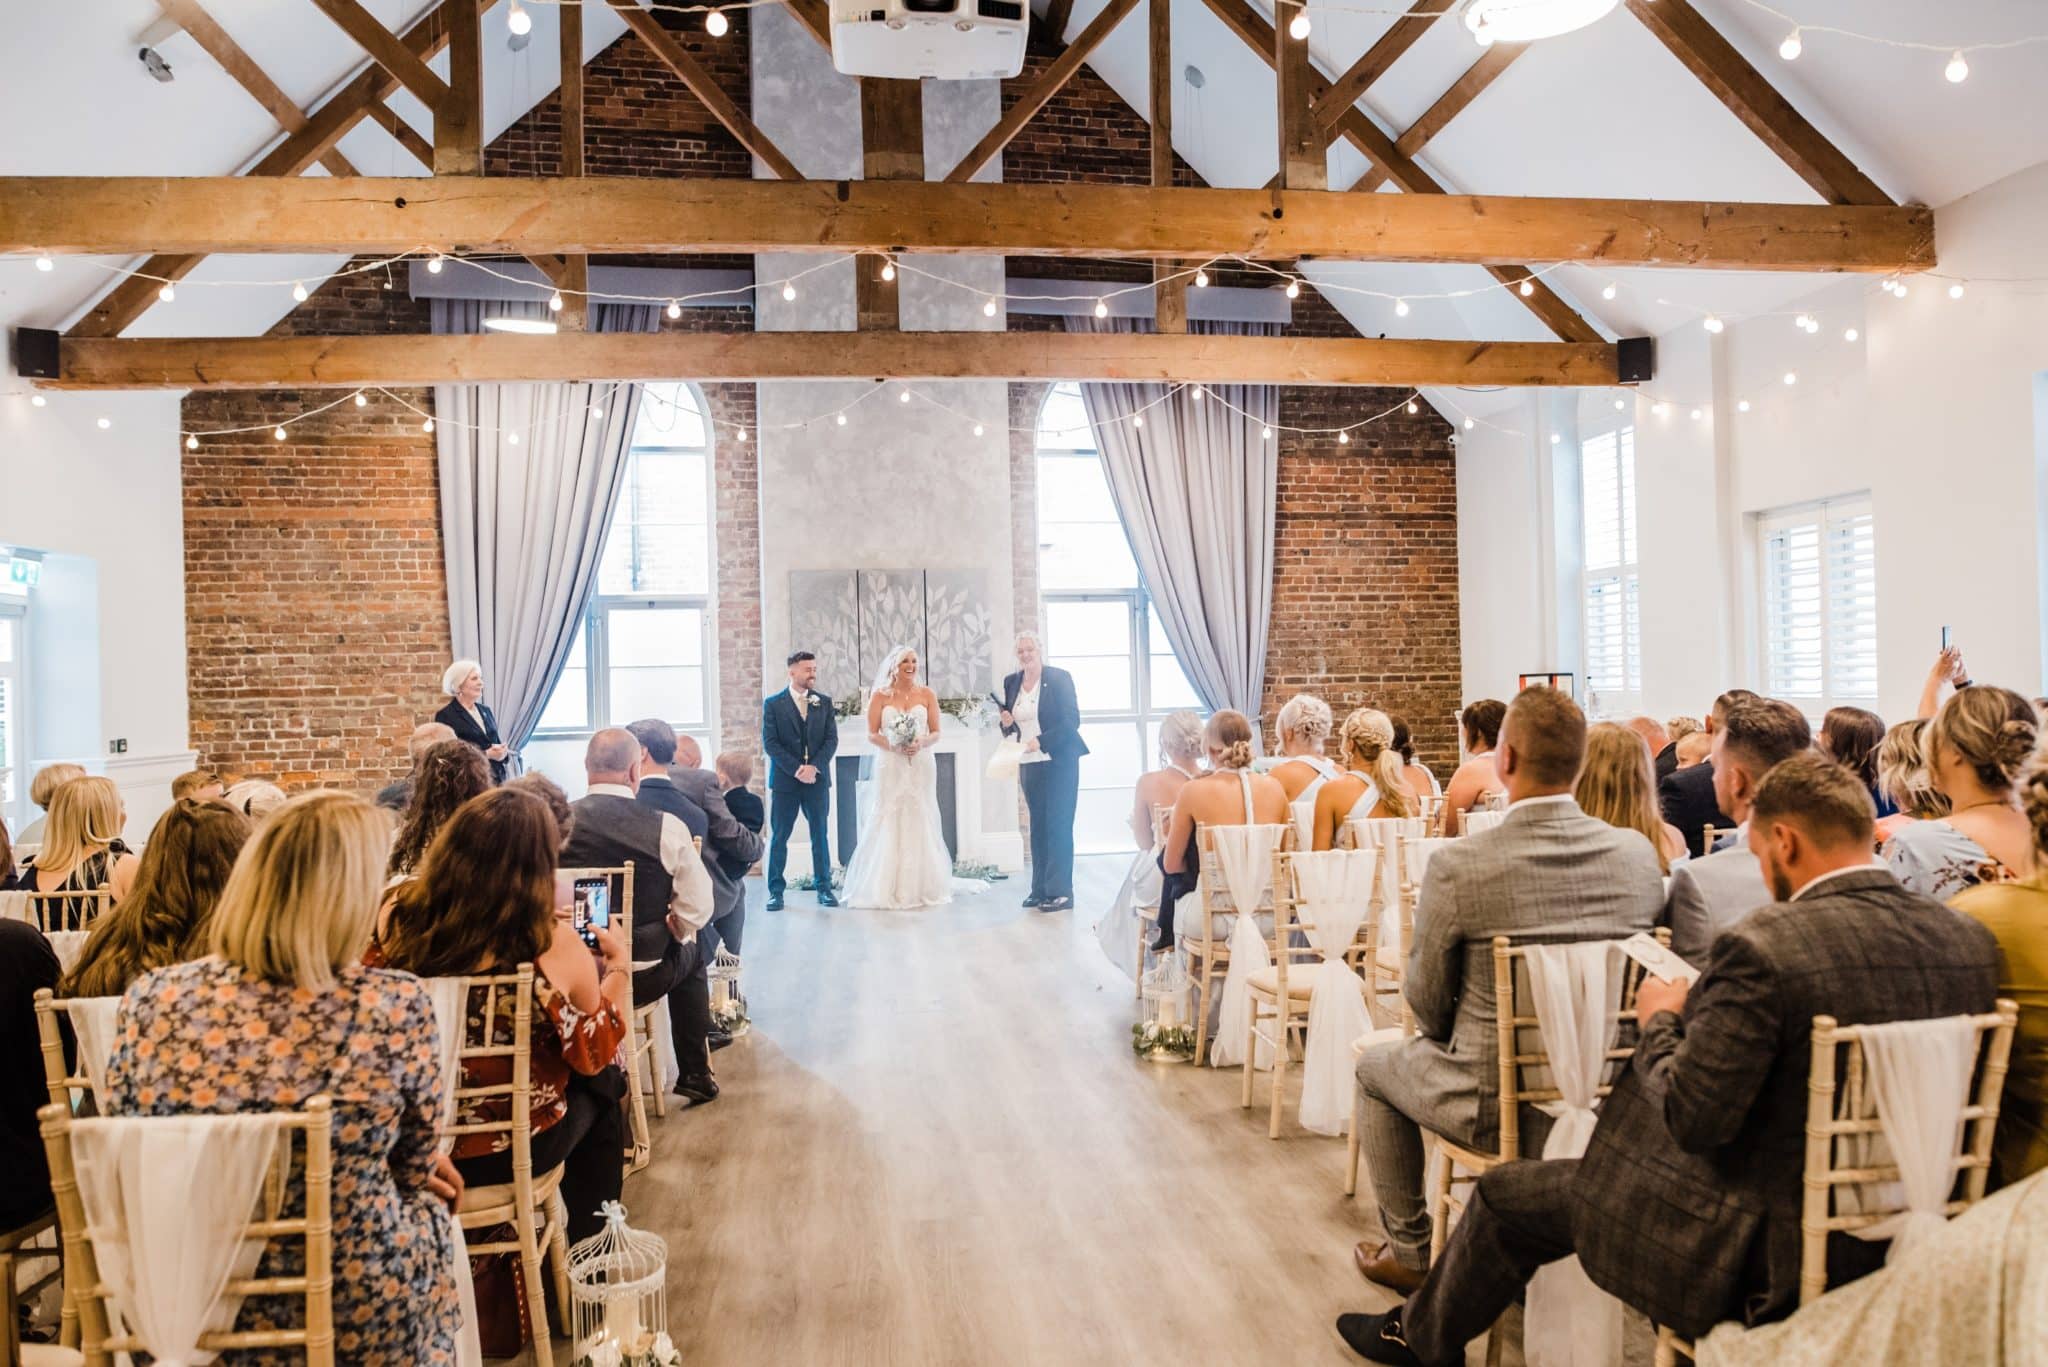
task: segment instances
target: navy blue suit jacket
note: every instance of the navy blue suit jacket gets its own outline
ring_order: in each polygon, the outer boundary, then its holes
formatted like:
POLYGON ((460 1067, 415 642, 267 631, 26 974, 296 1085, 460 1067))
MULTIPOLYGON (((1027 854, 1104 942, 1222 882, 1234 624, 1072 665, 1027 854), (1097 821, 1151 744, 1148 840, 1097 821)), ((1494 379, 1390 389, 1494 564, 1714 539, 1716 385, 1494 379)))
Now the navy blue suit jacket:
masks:
POLYGON ((812 689, 807 716, 800 714, 788 688, 764 700, 762 727, 762 746, 769 758, 769 787, 771 791, 799 791, 809 786, 827 789, 831 782, 831 762, 838 744, 838 726, 831 698, 812 689), (796 770, 806 764, 816 766, 819 775, 815 785, 806 785, 796 779, 796 770))
MULTIPOLYGON (((1090 752, 1080 733, 1080 718, 1075 686, 1070 672, 1046 665, 1042 670, 1038 710, 1039 740, 1041 751, 1056 759, 1078 758, 1090 752)), ((1006 676, 1002 701, 1005 712, 1013 710, 1022 686, 1022 671, 1006 676)), ((1004 728, 1004 734, 1016 737, 1018 727, 1004 728)))

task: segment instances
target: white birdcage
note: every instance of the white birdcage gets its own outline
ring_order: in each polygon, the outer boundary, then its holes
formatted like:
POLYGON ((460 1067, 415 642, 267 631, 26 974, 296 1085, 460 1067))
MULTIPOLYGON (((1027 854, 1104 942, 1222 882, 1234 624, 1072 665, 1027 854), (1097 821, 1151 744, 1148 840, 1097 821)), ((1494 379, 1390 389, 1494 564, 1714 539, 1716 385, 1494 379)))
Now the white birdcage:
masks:
POLYGON ((660 1236, 629 1228, 624 1206, 609 1200, 601 1208, 607 1224, 599 1233, 575 1244, 570 1251, 569 1273, 574 1311, 573 1367, 675 1367, 681 1358, 666 1329, 666 1243, 660 1236))
POLYGON ((750 1026, 746 1001, 739 989, 741 958, 721 946, 708 970, 712 1022, 735 1037, 745 1034, 750 1026))
POLYGON ((1196 1032, 1189 1009, 1190 982, 1182 956, 1177 950, 1160 955, 1154 967, 1145 973, 1141 990, 1144 1018, 1133 1026, 1133 1049, 1140 1057, 1159 1062, 1186 1062, 1194 1056, 1196 1032))

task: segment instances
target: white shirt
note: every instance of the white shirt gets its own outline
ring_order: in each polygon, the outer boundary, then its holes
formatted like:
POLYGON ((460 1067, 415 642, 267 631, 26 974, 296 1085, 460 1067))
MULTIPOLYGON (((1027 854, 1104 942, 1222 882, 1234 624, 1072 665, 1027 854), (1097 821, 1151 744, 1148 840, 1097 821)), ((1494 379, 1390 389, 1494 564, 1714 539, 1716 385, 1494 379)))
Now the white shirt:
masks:
MULTIPOLYGON (((659 812, 661 819, 660 855, 663 866, 672 876, 672 890, 669 905, 670 913, 689 928, 689 936, 677 936, 681 940, 693 940, 697 932, 712 919, 714 892, 709 874, 701 858, 696 841, 686 825, 670 812, 659 812)), ((619 784, 600 783, 588 785, 589 795, 607 795, 635 800, 634 790, 619 784)))
POLYGON ((1795 902, 1802 899, 1820 885, 1847 875, 1886 869, 1883 864, 1874 861, 1868 864, 1855 865, 1825 873, 1814 878, 1794 892, 1789 900, 1795 902))
POLYGON ((1546 804, 1575 804, 1575 797, 1569 793, 1523 798, 1509 803, 1507 810, 1512 811, 1520 808, 1546 804))
MULTIPOLYGON (((1027 688, 1021 687, 1011 711, 1013 719, 1019 730, 1019 739, 1027 743, 1040 738, 1041 730, 1038 720, 1038 708, 1042 683, 1042 675, 1040 684, 1027 688)), ((1050 759, 1042 749, 1028 752, 1021 758, 1020 763, 1044 762, 1050 759)))

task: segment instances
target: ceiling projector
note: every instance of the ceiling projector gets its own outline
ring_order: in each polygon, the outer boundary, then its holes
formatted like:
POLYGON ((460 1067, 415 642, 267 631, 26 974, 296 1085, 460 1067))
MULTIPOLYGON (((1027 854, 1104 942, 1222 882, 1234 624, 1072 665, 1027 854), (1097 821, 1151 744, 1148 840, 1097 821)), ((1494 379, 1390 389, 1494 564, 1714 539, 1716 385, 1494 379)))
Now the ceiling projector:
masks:
POLYGON ((1029 14, 1026 0, 832 0, 832 56, 836 69, 847 75, 905 79, 999 79, 1017 76, 1023 63, 1029 14))

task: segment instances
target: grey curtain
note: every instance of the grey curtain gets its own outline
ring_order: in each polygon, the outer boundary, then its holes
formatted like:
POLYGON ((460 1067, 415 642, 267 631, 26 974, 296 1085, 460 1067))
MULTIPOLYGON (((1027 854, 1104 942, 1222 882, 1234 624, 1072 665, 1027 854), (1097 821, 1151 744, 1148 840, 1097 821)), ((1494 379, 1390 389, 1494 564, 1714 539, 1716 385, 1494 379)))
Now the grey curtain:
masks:
MULTIPOLYGON (((438 384, 434 391, 442 532, 454 657, 479 660, 504 742, 515 750, 528 741, 577 637, 620 486, 641 397, 638 383, 438 384)), ((546 307, 457 299, 430 301, 434 333, 481 333, 485 313, 547 317, 546 307)), ((599 332, 652 332, 659 326, 656 306, 598 304, 592 324, 599 332)))
MULTIPOLYGON (((1264 385, 1211 385, 1205 398, 1164 384, 1105 382, 1080 385, 1114 498, 1148 593, 1190 681, 1210 709, 1232 708, 1256 719, 1261 707, 1272 588, 1278 445, 1261 434, 1277 415, 1277 390, 1264 385), (1143 409, 1143 428, 1128 420, 1143 409)), ((1073 331, 1151 331, 1150 321, 1073 315, 1067 325, 1073 331)), ((1232 335, 1275 335, 1278 329, 1266 324, 1195 322, 1190 330, 1232 335)))

